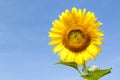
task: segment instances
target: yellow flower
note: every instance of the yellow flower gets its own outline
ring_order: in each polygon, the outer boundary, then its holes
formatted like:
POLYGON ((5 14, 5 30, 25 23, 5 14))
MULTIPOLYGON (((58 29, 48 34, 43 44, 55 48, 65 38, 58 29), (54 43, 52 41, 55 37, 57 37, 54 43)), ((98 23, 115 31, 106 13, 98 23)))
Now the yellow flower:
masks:
POLYGON ((74 6, 70 12, 67 8, 61 15, 60 15, 58 20, 56 20, 52 23, 53 25, 54 26, 50 29, 49 36, 51 40, 49 43, 49 44, 54 46, 53 51, 53 52, 58 54, 59 55, 61 60, 65 62, 75 62, 79 65, 81 65, 88 61, 89 60, 93 60, 95 59, 95 55, 96 57, 102 49, 100 47, 101 44, 103 44, 103 38, 100 36, 104 36, 104 33, 99 30, 99 28, 102 23, 99 21, 97 21, 97 19, 94 14, 94 12, 89 12, 91 11, 86 12, 86 9, 80 10, 82 9, 76 9, 74 6))

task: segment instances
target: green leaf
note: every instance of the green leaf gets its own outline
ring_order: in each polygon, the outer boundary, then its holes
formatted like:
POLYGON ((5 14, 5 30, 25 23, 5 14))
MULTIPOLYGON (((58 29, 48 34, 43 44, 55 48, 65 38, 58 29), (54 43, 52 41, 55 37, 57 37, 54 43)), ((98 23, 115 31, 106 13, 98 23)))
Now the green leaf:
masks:
POLYGON ((57 62, 56 64, 60 64, 71 67, 75 69, 79 72, 79 70, 77 64, 74 62, 67 62, 59 61, 61 62, 57 62))
POLYGON ((92 72, 90 74, 84 75, 82 75, 80 76, 87 80, 97 80, 106 75, 110 73, 111 73, 112 68, 108 68, 110 69, 98 70, 96 70, 92 72))

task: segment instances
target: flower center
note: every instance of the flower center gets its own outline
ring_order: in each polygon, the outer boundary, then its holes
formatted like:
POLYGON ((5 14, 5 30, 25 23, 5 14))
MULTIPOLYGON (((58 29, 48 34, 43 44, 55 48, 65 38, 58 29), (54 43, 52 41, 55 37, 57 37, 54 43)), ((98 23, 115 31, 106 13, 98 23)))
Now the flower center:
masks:
POLYGON ((63 40, 63 44, 65 47, 66 48, 73 52, 79 53, 78 52, 82 51, 88 47, 90 43, 90 36, 86 33, 88 32, 84 31, 81 27, 73 27, 75 28, 71 27, 73 28, 69 27, 71 28, 66 29, 65 33, 64 31, 63 40))
POLYGON ((80 43, 82 41, 83 37, 82 32, 79 30, 72 30, 69 34, 68 36, 69 40, 73 43, 80 43))

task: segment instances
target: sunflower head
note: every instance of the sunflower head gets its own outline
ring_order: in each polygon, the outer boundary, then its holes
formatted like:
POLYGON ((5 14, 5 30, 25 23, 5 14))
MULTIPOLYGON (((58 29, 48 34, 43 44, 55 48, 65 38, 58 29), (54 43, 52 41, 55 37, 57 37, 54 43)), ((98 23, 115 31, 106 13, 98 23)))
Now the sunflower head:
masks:
POLYGON ((100 36, 104 36, 103 32, 100 31, 99 28, 102 23, 99 21, 97 21, 97 19, 94 14, 94 12, 89 12, 91 11, 86 12, 86 9, 80 10, 82 9, 76 9, 74 6, 70 12, 68 9, 60 15, 58 20, 53 21, 53 27, 50 29, 49 36, 51 40, 49 43, 49 44, 54 46, 53 51, 54 53, 58 52, 57 53, 60 57, 61 60, 67 62, 75 62, 79 65, 85 64, 83 63, 87 61, 89 60, 94 59, 96 59, 95 58, 101 50, 100 45, 103 44, 103 38, 100 36))

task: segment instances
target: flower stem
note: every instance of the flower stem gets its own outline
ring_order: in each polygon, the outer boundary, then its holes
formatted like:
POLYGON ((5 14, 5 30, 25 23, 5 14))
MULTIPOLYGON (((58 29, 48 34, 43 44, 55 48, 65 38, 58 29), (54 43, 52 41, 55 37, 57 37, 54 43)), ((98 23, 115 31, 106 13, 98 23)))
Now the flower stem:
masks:
POLYGON ((83 70, 84 74, 88 74, 87 73, 86 63, 84 62, 83 66, 83 70))
POLYGON ((82 74, 78 68, 77 70, 80 75, 82 74))

